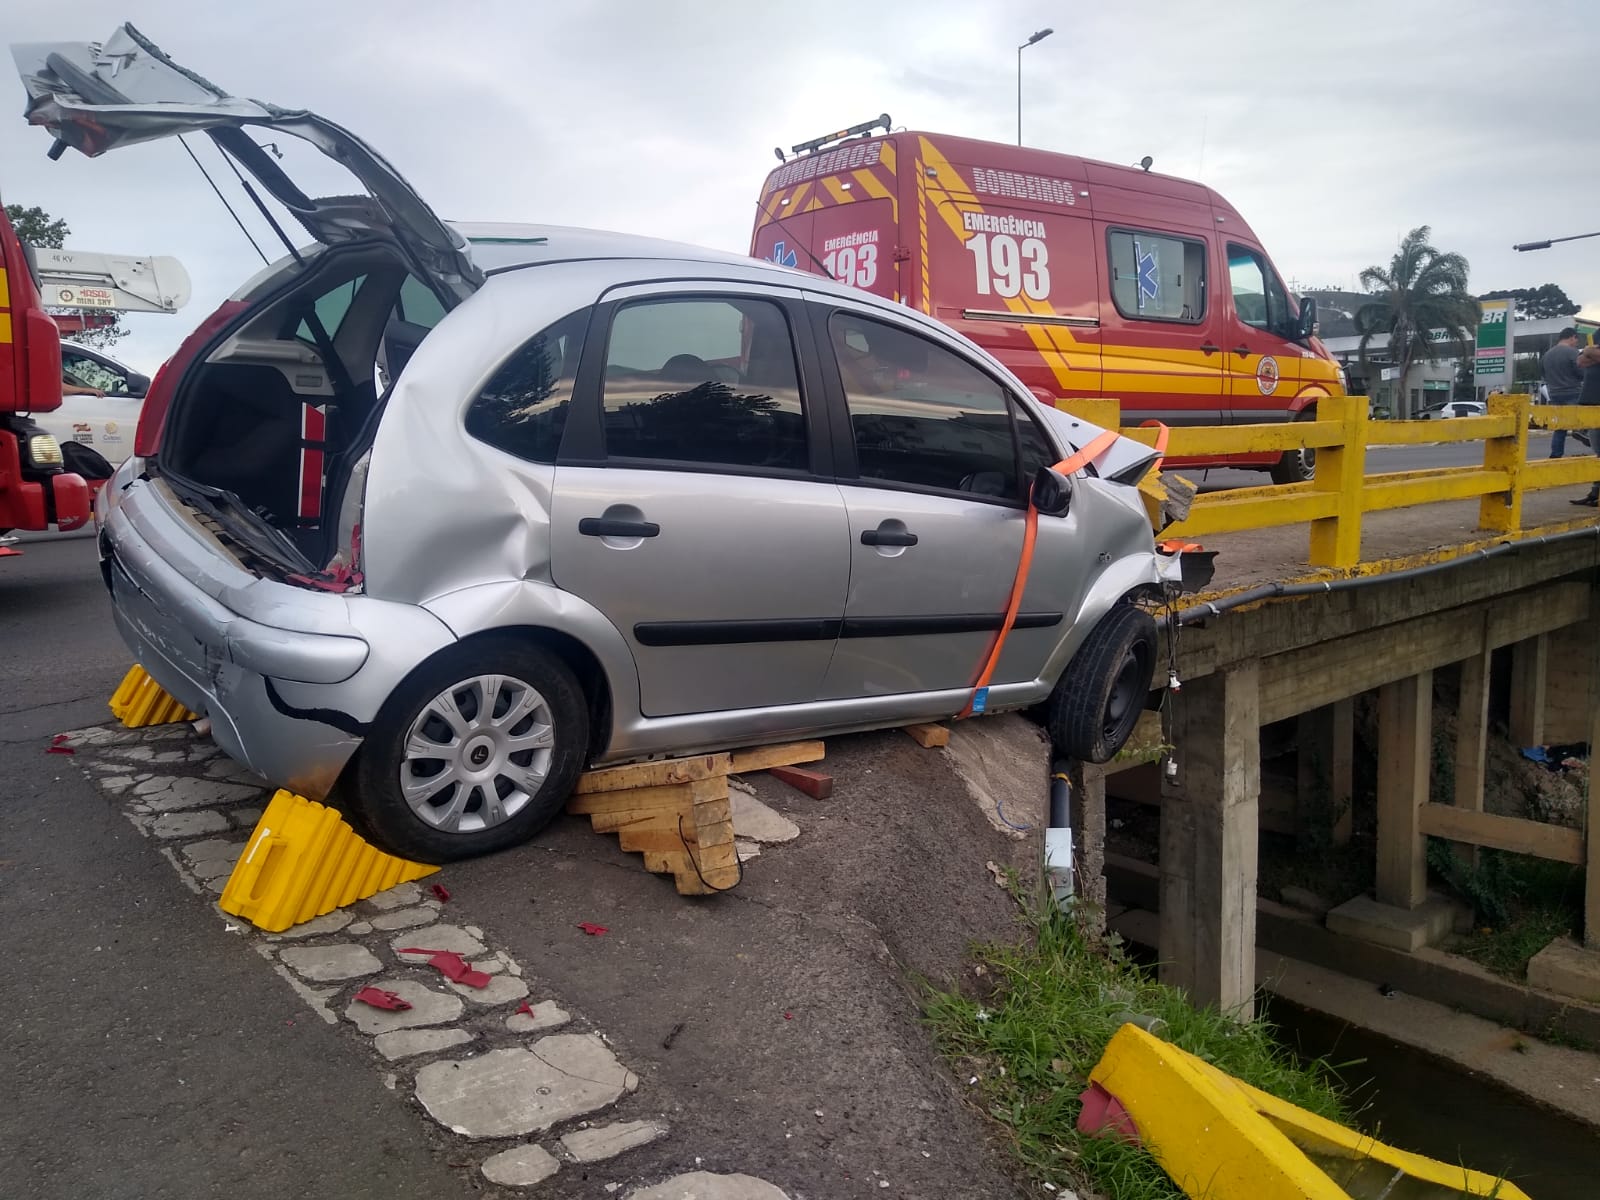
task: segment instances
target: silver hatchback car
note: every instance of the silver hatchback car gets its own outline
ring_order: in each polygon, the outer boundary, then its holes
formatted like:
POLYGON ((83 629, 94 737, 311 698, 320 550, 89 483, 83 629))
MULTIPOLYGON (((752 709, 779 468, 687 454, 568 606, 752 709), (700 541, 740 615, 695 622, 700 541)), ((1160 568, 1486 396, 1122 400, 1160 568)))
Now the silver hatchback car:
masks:
POLYGON ((1113 436, 1071 474, 1050 469, 1102 432, 1039 404, 994 358, 931 319, 863 292, 752 259, 658 241, 568 229, 446 225, 370 147, 319 116, 227 96, 124 25, 106 43, 15 46, 33 123, 90 156, 127 144, 201 130, 316 240, 251 278, 189 337, 151 386, 132 455, 100 495, 99 548, 119 630, 142 665, 171 693, 205 716, 223 749, 277 785, 339 804, 388 850, 438 862, 523 841, 559 813, 579 771, 597 764, 1037 706, 1063 752, 1102 761, 1122 746, 1149 695, 1156 654, 1155 622, 1136 602, 1177 583, 1177 559, 1157 552, 1136 484, 1154 463, 1150 447, 1113 436), (311 199, 250 133, 303 138, 353 172, 367 194, 311 199), (973 688, 1005 622, 1033 497, 1037 528, 1034 564, 985 690, 973 688))

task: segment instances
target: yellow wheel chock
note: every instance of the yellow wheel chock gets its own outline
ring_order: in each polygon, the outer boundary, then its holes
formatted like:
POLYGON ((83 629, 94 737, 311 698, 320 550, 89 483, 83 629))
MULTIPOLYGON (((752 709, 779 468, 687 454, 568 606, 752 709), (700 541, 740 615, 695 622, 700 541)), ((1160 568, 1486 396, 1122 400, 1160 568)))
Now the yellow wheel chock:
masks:
POLYGON ((403 883, 435 874, 440 868, 386 854, 357 835, 336 810, 280 789, 266 808, 229 879, 220 900, 220 908, 267 931, 279 932, 403 883))
POLYGON ((129 670, 109 701, 114 716, 128 729, 197 720, 198 716, 165 691, 140 666, 136 665, 129 670))

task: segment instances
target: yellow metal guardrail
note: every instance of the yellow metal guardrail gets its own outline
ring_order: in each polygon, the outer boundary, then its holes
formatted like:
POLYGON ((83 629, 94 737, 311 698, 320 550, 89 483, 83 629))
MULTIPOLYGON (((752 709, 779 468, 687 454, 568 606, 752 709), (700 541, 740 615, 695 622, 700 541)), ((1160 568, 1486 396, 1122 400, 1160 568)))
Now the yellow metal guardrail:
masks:
MULTIPOLYGON (((1310 524, 1309 562, 1312 566, 1346 568, 1359 564, 1364 513, 1474 498, 1480 501, 1479 528, 1496 533, 1521 533, 1524 497, 1528 492, 1600 481, 1600 459, 1591 452, 1557 460, 1527 458, 1529 428, 1583 430, 1600 427, 1600 408, 1573 406, 1533 406, 1528 395, 1490 395, 1487 415, 1445 420, 1370 420, 1366 397, 1325 397, 1319 401, 1315 420, 1256 425, 1172 427, 1168 435, 1167 458, 1199 458, 1311 448, 1317 451, 1314 479, 1307 483, 1241 488, 1196 496, 1187 518, 1164 531, 1164 537, 1191 538, 1302 523, 1310 524), (1366 473, 1366 451, 1371 446, 1483 442, 1483 464, 1374 474, 1366 473)), ((1087 420, 1112 428, 1119 423, 1118 401, 1097 399, 1061 405, 1087 420)), ((1153 444, 1156 430, 1131 426, 1120 430, 1125 436, 1153 444)))

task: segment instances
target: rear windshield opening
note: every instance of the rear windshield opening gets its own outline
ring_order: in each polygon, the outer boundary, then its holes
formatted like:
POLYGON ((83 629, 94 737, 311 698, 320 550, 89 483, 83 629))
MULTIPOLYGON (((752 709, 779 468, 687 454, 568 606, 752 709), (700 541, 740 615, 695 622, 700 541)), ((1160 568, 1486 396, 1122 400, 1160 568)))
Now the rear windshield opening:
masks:
POLYGON ((367 448, 382 400, 421 340, 444 315, 444 305, 395 258, 382 250, 318 255, 308 274, 287 293, 266 301, 183 383, 164 436, 159 463, 165 475, 228 494, 222 508, 265 523, 288 539, 309 564, 322 568, 348 540, 347 483, 367 448))

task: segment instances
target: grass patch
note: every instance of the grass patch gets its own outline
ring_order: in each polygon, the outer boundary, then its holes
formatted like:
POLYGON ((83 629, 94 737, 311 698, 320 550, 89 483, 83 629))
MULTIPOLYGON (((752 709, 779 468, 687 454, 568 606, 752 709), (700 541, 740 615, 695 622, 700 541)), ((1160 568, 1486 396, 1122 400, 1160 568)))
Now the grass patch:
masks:
POLYGON ((1113 943, 1090 936, 1070 916, 1051 907, 1035 918, 1036 937, 1031 945, 982 947, 978 955, 994 994, 982 1000, 955 993, 931 993, 924 1008, 940 1047, 971 1086, 990 1115, 1010 1131, 1016 1154, 1026 1174, 1059 1187, 1089 1188, 1113 1200, 1181 1200, 1182 1194, 1148 1152, 1114 1139, 1087 1138, 1076 1131, 1080 1094, 1111 1037, 1130 1014, 1164 1021, 1161 1037, 1265 1091, 1336 1121, 1349 1119, 1329 1072, 1319 1064, 1305 1068, 1273 1040, 1266 1023, 1238 1024, 1214 1011, 1192 1009, 1181 992, 1155 982, 1113 943))
POLYGON ((1580 867, 1489 849, 1481 851, 1476 865, 1439 839, 1429 839, 1428 862, 1434 873, 1474 906, 1476 928, 1472 933, 1455 938, 1448 947, 1495 973, 1521 982, 1530 959, 1556 938, 1573 934, 1580 925, 1585 872, 1580 867))

